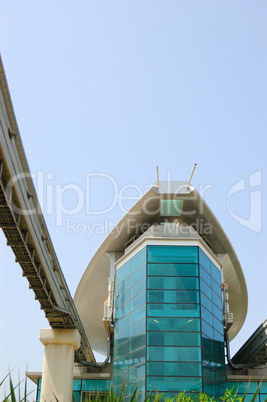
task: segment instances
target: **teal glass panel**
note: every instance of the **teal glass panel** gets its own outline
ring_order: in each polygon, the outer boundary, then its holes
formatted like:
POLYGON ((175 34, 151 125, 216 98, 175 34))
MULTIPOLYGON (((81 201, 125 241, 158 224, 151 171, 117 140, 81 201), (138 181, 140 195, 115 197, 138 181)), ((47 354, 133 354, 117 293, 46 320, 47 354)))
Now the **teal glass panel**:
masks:
POLYGON ((129 370, 129 380, 135 380, 137 378, 145 376, 145 362, 142 363, 137 365, 132 366, 129 370))
POLYGON ((130 315, 130 325, 134 324, 135 323, 140 320, 146 316, 146 306, 144 305, 142 306, 136 310, 132 311, 130 315))
POLYGON ((210 287, 201 279, 200 282, 200 288, 203 293, 209 298, 211 299, 211 294, 212 292, 210 287))
POLYGON ((203 320, 202 321, 202 330, 203 334, 206 334, 209 338, 213 338, 213 330, 212 326, 211 326, 203 320))
POLYGON ((211 274, 212 278, 216 281, 219 286, 221 286, 221 272, 211 261, 211 274))
POLYGON ((143 319, 133 324, 130 328, 130 336, 133 337, 134 337, 144 332, 145 332, 145 319, 143 319))
POLYGON ((144 247, 144 248, 132 257, 130 261, 131 267, 131 273, 132 273, 140 267, 145 264, 146 264, 146 247, 144 247))
POLYGON ((161 200, 160 203, 160 215, 163 216, 181 216, 182 209, 183 205, 183 200, 161 200))
POLYGON ((129 351, 131 352, 142 347, 146 345, 146 337, 144 333, 140 335, 138 335, 134 338, 130 338, 129 345, 129 351))
POLYGON ((213 366, 213 363, 216 361, 217 357, 216 357, 209 351, 204 348, 202 348, 202 356, 203 364, 204 364, 208 365, 213 366))
POLYGON ((160 262, 167 263, 165 262, 187 263, 198 263, 198 258, 197 247, 189 246, 148 246, 148 262, 160 262))
POLYGON ((212 301, 218 306, 216 307, 220 307, 221 309, 222 305, 222 296, 219 297, 216 293, 212 291, 212 301))
POLYGON ((204 377, 209 380, 215 382, 215 372, 213 368, 212 367, 205 364, 203 364, 203 377, 204 377))
POLYGON ((200 265, 200 278, 206 282, 206 285, 207 283, 210 287, 211 285, 211 277, 209 273, 202 267, 200 265))
POLYGON ((117 345, 128 340, 129 338, 130 331, 130 327, 127 327, 126 329, 122 331, 117 334, 115 334, 115 344, 117 345))
MULTIPOLYGON (((128 387, 129 385, 129 391, 128 389, 129 395, 132 395, 134 392, 137 386, 138 386, 138 390, 141 394, 144 390, 145 392, 145 378, 139 378, 139 379, 129 382, 128 387)), ((124 399, 123 400, 124 402, 124 399)), ((130 402, 130 399, 129 400, 130 402)))
POLYGON ((126 303, 127 302, 128 302, 130 295, 130 291, 129 289, 127 290, 123 293, 117 296, 116 299, 116 308, 117 308, 126 303))
POLYGON ((198 278, 194 277, 154 277, 150 276, 152 277, 148 277, 148 289, 157 289, 172 290, 170 289, 191 290, 189 289, 195 290, 199 289, 199 282, 198 278))
POLYGON ((114 348, 114 359, 116 359, 120 357, 129 353, 129 343, 128 341, 126 342, 121 344, 114 348))
POLYGON ((214 341, 214 343, 213 347, 214 347, 213 351, 215 355, 216 355, 222 359, 223 359, 224 353, 224 342, 214 341))
POLYGON ((122 318, 129 313, 129 302, 126 303, 120 307, 116 309, 116 320, 120 319, 121 318, 122 318))
POLYGON ((201 318, 203 318, 208 324, 212 325, 213 323, 213 316, 207 309, 202 306, 201 307, 201 318))
POLYGON ((120 319, 115 322, 115 334, 116 334, 121 331, 123 330, 130 325, 130 319, 129 315, 125 316, 124 318, 120 319))
POLYGON ((124 356, 116 359, 113 364, 114 374, 118 372, 129 368, 129 360, 128 356, 124 356))
POLYGON ((143 279, 131 287, 130 290, 131 298, 133 298, 140 293, 144 291, 145 291, 146 287, 146 278, 143 278, 143 279))
POLYGON ((151 263, 147 265, 148 272, 148 276, 161 276, 159 277, 166 276, 198 276, 198 265, 196 264, 163 264, 165 263, 157 264, 153 264, 151 263))
POLYGON ((145 361, 146 348, 144 347, 135 351, 130 354, 129 355, 129 366, 130 366, 141 363, 145 361))
POLYGON ((80 391, 82 386, 81 379, 74 379, 73 382, 73 391, 80 391))
POLYGON ((211 273, 211 262, 207 255, 199 248, 199 262, 202 267, 204 267, 209 274, 211 273))
POLYGON ((209 380, 203 379, 203 388, 205 393, 212 396, 216 395, 216 387, 215 383, 210 382, 209 380))
POLYGON ((149 346, 154 346, 152 345, 159 346, 200 346, 201 342, 200 337, 200 333, 194 332, 178 332, 180 333, 172 332, 148 332, 147 337, 147 342, 149 346))
POLYGON ((217 370, 216 369, 215 376, 215 380, 217 384, 220 384, 225 386, 225 384, 226 378, 225 373, 222 373, 217 370))
POLYGON ((144 277, 146 276, 146 265, 144 265, 133 273, 130 278, 131 278, 131 286, 132 286, 144 277))
POLYGON ((148 362, 147 365, 147 375, 160 376, 201 376, 201 363, 195 363, 189 362, 191 363, 166 362, 160 362, 160 364, 155 364, 155 362, 148 362))
POLYGON ((196 331, 200 331, 200 322, 199 318, 163 318, 159 317, 155 318, 149 318, 148 316, 147 321, 147 327, 148 331, 162 331, 166 332, 171 331, 182 331, 187 332, 196 331))
POLYGON ((130 287, 130 277, 127 278, 119 283, 116 287, 116 295, 119 295, 125 291, 130 287))
POLYGON ((244 393, 248 387, 248 393, 254 393, 256 390, 259 384, 257 380, 257 382, 250 381, 252 382, 241 381, 239 382, 227 382, 227 387, 229 390, 233 388, 234 384, 235 386, 235 392, 237 392, 239 394, 244 394, 244 393))
POLYGON ((222 308, 217 307, 215 304, 212 304, 212 312, 215 317, 220 320, 222 320, 222 308))
POLYGON ((142 305, 146 302, 146 295, 145 291, 140 294, 139 294, 134 298, 130 301, 130 310, 132 311, 136 309, 142 305))
POLYGON ((147 377, 147 390, 157 390, 161 392, 168 391, 172 391, 177 392, 186 390, 191 392, 196 391, 201 391, 202 387, 202 382, 201 377, 155 377, 147 377))
POLYGON ((221 333, 220 333, 214 329, 213 332, 213 339, 217 341, 222 341, 224 339, 224 335, 221 333))
POLYGON ((220 285, 212 279, 211 282, 211 286, 213 291, 220 297, 222 297, 222 290, 220 285))
MULTIPOLYGON (((80 402, 81 400, 81 392, 79 391, 73 391, 72 394, 72 402, 80 402)), ((37 400, 38 402, 38 399, 37 400)))
POLYGON ((211 352, 212 354, 214 351, 214 341, 206 336, 207 335, 203 335, 201 338, 202 340, 202 344, 203 348, 204 348, 211 352))
POLYGON ((82 382, 82 391, 105 391, 107 387, 111 386, 110 385, 110 381, 101 379, 87 379, 89 380, 83 379, 82 382))
POLYGON ((260 392, 263 393, 267 393, 267 382, 263 382, 261 383, 260 392))
POLYGON ((199 317, 200 315, 199 309, 199 305, 195 304, 168 304, 164 303, 166 304, 148 304, 147 307, 147 316, 150 317, 199 317))
POLYGON ((182 304, 189 303, 199 303, 199 293, 200 292, 191 290, 187 291, 186 290, 182 291, 178 290, 149 290, 147 293, 147 301, 150 303, 184 303, 182 304))
POLYGON ((213 326, 219 333, 223 333, 224 331, 224 329, 222 321, 217 320, 213 315, 213 326))
POLYGON ((212 306, 213 304, 211 300, 204 295, 205 294, 201 292, 201 304, 209 311, 210 311, 212 310, 212 306))
POLYGON ((116 271, 116 284, 118 284, 125 279, 130 275, 130 261, 129 261, 124 264, 118 269, 116 271))
POLYGON ((159 361, 157 362, 167 361, 196 362, 201 362, 201 348, 197 347, 161 347, 147 346, 147 360, 150 361, 159 361))
POLYGON ((121 383, 126 382, 129 380, 129 371, 128 369, 120 372, 117 372, 113 377, 113 383, 114 387, 119 384, 123 384, 121 383))

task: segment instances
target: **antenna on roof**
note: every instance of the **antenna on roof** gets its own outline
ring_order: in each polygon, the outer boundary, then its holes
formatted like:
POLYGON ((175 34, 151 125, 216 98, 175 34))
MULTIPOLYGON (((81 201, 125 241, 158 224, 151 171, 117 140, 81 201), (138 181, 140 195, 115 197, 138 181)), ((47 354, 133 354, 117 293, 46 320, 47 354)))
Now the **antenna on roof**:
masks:
POLYGON ((157 186, 159 189, 159 170, 158 166, 156 166, 157 176, 157 186))
POLYGON ((197 165, 196 163, 195 163, 190 177, 188 182, 186 186, 187 189, 189 189, 191 180, 197 165))

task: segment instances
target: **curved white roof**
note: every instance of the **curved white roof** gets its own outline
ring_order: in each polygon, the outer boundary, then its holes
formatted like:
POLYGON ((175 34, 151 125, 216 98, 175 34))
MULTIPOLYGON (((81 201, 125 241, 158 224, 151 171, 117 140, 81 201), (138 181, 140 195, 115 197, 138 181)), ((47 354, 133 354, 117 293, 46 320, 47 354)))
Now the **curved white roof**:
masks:
MULTIPOLYGON (((142 233, 136 233, 135 227, 141 228, 142 224, 151 225, 160 222, 160 201, 171 199, 184 200, 180 218, 180 223, 197 227, 196 222, 201 221, 202 228, 209 224, 211 229, 204 234, 205 240, 215 255, 223 255, 223 266, 224 278, 228 285, 230 311, 234 317, 234 322, 228 333, 230 340, 235 337, 243 325, 247 312, 247 290, 243 272, 235 252, 227 236, 216 218, 200 195, 193 187, 187 188, 185 182, 160 182, 158 187, 153 185, 119 222, 106 238, 93 257, 83 275, 77 288, 74 300, 92 348, 99 353, 106 353, 107 339, 103 323, 103 303, 107 296, 108 278, 110 274, 110 261, 109 252, 117 252, 120 257, 125 249, 125 245, 134 235, 142 233)), ((199 233, 202 237, 203 233, 199 233)))

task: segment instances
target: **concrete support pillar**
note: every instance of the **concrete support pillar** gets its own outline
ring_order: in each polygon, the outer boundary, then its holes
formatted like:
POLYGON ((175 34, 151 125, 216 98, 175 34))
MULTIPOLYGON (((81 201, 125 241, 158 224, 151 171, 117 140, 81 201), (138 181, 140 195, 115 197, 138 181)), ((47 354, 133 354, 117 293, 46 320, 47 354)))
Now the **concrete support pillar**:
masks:
POLYGON ((74 350, 79 348, 80 344, 80 335, 76 329, 40 329, 40 340, 45 347, 42 378, 41 395, 41 401, 50 402, 72 402, 72 397, 73 369, 74 367, 74 350))

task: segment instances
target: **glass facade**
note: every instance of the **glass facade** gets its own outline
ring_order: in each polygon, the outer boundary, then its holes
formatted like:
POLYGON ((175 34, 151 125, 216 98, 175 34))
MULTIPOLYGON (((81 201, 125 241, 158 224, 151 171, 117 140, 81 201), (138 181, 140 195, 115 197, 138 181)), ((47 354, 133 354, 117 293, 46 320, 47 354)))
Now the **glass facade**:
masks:
POLYGON ((250 402, 254 394, 258 387, 259 387, 259 391, 256 397, 255 402, 262 402, 266 401, 267 395, 267 382, 255 381, 228 381, 227 384, 227 389, 230 390, 234 387, 234 391, 238 396, 242 397, 245 391, 247 390, 246 401, 250 402))
POLYGON ((222 315, 221 272, 198 246, 172 246, 152 245, 145 247, 117 269, 116 280, 116 309, 114 351, 114 389, 117 395, 125 382, 125 396, 130 396, 138 384, 139 400, 143 398, 147 392, 157 390, 167 396, 174 396, 178 391, 195 392, 205 392, 211 395, 218 396, 224 393, 225 383, 224 341, 222 315))

